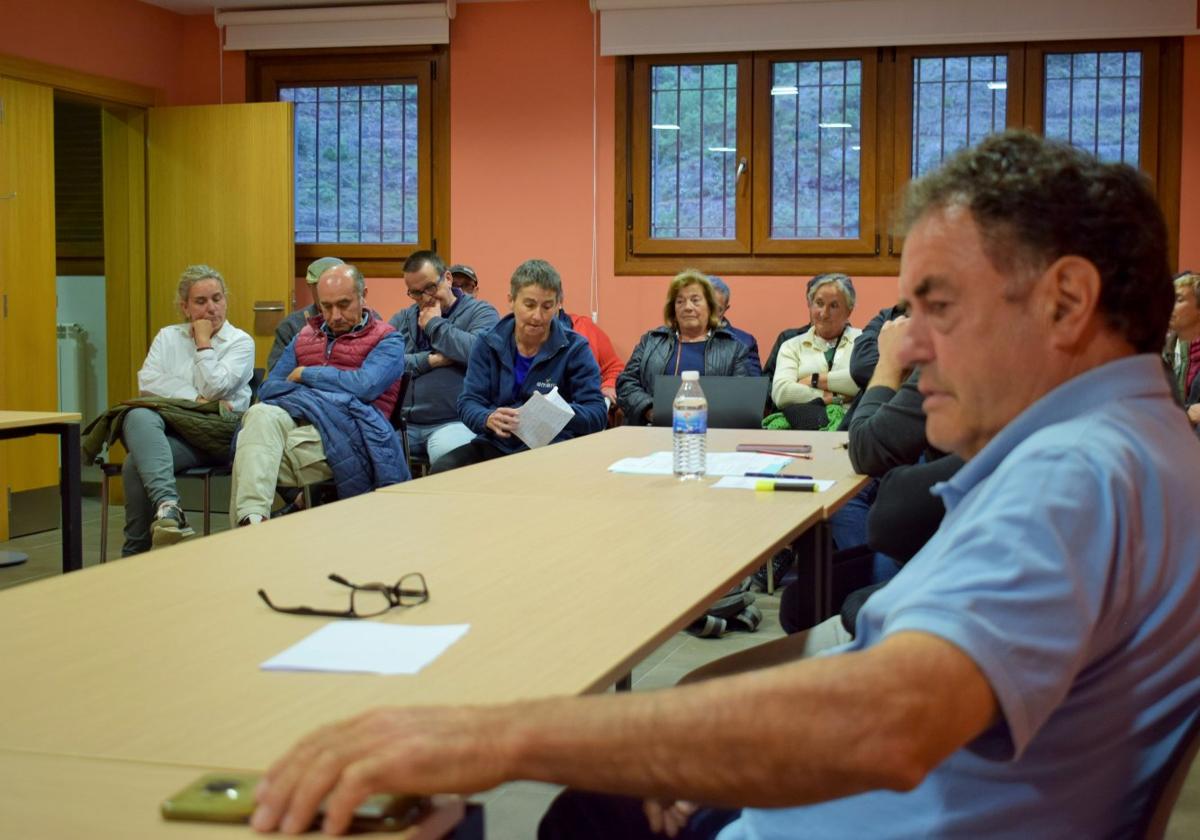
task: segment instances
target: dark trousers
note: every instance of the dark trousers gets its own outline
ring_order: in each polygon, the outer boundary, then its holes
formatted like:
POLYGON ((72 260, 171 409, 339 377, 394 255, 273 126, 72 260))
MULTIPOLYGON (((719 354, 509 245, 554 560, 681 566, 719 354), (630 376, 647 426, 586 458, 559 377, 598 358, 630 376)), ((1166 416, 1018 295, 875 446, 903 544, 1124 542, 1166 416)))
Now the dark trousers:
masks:
POLYGON ((432 463, 429 470, 430 474, 443 472, 501 457, 509 453, 505 452, 486 440, 475 439, 468 443, 448 452, 432 463))
MULTIPOLYGON (((652 832, 642 808, 642 799, 572 790, 566 790, 556 798, 539 825, 538 840, 664 840, 665 835, 652 832)), ((677 837, 681 840, 714 840, 721 829, 736 819, 741 811, 737 809, 702 808, 695 813, 677 837)))

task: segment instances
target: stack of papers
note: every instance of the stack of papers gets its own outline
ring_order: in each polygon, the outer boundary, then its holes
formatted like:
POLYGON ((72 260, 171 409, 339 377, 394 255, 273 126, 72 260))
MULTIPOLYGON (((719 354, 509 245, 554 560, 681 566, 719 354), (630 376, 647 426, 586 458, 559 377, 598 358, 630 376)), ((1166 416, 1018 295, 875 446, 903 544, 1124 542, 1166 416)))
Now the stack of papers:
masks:
MULTIPOLYGON (((786 457, 756 453, 720 452, 711 452, 706 454, 706 474, 712 476, 743 476, 750 472, 777 473, 791 463, 793 459, 786 457)), ((624 458, 609 466, 609 471, 618 473, 644 475, 673 475, 673 453, 669 451, 660 451, 647 456, 624 458)))
POLYGON ((549 444, 576 414, 555 387, 546 395, 536 391, 519 410, 519 424, 515 433, 531 450, 549 444))

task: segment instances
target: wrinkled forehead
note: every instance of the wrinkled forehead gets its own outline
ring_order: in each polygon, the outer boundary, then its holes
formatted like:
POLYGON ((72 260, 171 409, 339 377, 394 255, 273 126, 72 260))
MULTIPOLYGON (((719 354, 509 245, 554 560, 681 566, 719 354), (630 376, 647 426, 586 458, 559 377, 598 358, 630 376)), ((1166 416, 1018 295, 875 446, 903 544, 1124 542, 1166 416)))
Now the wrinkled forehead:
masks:
POLYGON ((318 285, 318 300, 324 304, 346 303, 351 302, 357 298, 353 278, 344 275, 334 274, 326 274, 321 279, 318 285))

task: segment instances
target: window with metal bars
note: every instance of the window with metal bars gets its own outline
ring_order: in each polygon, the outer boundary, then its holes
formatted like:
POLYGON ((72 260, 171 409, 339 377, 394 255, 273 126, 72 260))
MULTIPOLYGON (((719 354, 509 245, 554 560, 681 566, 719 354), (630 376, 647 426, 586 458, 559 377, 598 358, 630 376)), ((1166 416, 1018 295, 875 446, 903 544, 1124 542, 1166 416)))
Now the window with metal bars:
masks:
POLYGON ((298 276, 311 259, 332 254, 355 263, 374 274, 400 275, 404 259, 419 248, 449 249, 448 173, 449 167, 448 85, 445 76, 445 50, 435 48, 386 51, 251 53, 248 62, 254 98, 293 102, 294 232, 298 276))
POLYGON ((888 275, 898 273, 901 242, 890 231, 898 199, 909 180, 934 170, 950 155, 994 132, 1022 126, 1068 141, 1103 158, 1138 165, 1156 184, 1177 240, 1178 132, 1162 132, 1159 123, 1178 124, 1183 52, 1178 38, 1100 42, 950 45, 808 52, 635 57, 617 63, 616 199, 619 213, 615 239, 617 274, 670 274, 689 264, 719 274, 809 274, 829 270, 888 275))

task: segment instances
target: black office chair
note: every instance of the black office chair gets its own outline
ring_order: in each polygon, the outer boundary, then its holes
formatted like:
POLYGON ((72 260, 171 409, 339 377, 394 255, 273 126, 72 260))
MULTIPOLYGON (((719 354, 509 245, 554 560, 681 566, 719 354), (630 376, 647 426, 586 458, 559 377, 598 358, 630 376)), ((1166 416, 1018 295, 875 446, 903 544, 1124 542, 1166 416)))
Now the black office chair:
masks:
MULTIPOLYGON (((409 464, 411 469, 411 461, 406 431, 406 422, 402 415, 404 399, 412 379, 411 373, 405 372, 401 378, 396 400, 389 418, 389 423, 399 436, 405 462, 409 464)), ((330 479, 307 485, 302 488, 304 502, 304 508, 308 509, 321 502, 327 497, 336 497, 335 483, 330 479)))
MULTIPOLYGON (((203 483, 203 505, 202 510, 203 520, 202 533, 207 536, 211 531, 212 487, 214 478, 232 475, 232 463, 223 464, 188 468, 176 474, 176 478, 197 479, 203 483)), ((122 463, 108 462, 98 455, 96 462, 102 472, 101 487, 101 504, 99 562, 106 563, 108 542, 108 514, 110 499, 109 479, 121 475, 122 463)), ((256 402, 259 389, 266 373, 265 369, 255 367, 250 381, 251 395, 251 403, 256 402)))

